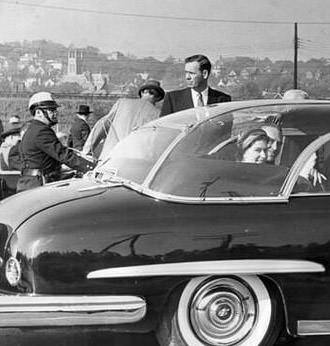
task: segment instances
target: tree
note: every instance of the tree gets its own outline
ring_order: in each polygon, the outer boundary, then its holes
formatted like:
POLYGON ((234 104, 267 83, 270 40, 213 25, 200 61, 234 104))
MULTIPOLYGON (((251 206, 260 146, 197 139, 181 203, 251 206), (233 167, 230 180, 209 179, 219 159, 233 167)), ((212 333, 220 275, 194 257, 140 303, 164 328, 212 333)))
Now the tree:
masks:
POLYGON ((182 63, 176 63, 178 64, 169 65, 165 72, 164 76, 163 77, 163 88, 167 89, 169 90, 178 88, 183 86, 184 84, 184 64, 182 63))
POLYGON ((307 88, 304 89, 307 91, 311 98, 328 99, 330 98, 330 77, 329 75, 323 79, 319 81, 315 82, 307 88))
POLYGON ((249 81, 245 83, 241 85, 240 85, 237 91, 237 95, 238 99, 242 100, 247 99, 257 99, 262 98, 262 93, 258 85, 255 81, 249 81))

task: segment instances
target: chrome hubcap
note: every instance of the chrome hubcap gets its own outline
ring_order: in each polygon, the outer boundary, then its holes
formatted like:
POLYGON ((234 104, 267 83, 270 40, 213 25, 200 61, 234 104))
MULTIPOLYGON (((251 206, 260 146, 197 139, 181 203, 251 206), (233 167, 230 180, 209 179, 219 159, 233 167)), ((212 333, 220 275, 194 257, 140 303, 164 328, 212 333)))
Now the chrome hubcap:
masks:
POLYGON ((258 313, 256 301, 249 287, 237 279, 229 278, 219 278, 205 283, 197 289, 191 300, 189 315, 194 332, 201 341, 210 345, 225 346, 236 345, 247 336, 253 327, 258 313))

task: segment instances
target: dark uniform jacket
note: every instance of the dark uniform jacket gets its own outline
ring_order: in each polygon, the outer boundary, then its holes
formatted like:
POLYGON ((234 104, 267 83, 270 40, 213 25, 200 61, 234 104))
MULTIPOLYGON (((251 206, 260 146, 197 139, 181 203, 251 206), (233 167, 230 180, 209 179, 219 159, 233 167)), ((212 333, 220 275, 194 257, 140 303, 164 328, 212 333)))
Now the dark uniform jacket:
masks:
POLYGON ((70 130, 69 141, 69 146, 81 151, 86 141, 91 130, 90 129, 89 125, 82 119, 77 116, 76 116, 73 122, 70 130))
POLYGON ((42 122, 37 120, 33 120, 22 139, 21 146, 21 151, 23 162, 23 169, 40 169, 45 176, 52 174, 56 174, 60 172, 61 164, 65 164, 71 168, 82 172, 86 172, 92 169, 93 164, 77 155, 70 149, 62 145, 55 133, 51 128, 42 122))
MULTIPOLYGON (((191 88, 184 88, 186 89, 175 90, 167 93, 166 92, 161 111, 160 116, 164 116, 175 112, 195 107, 194 106, 193 101, 191 93, 191 88)), ((213 89, 209 87, 208 90, 208 100, 207 104, 211 104, 231 101, 231 96, 217 90, 213 89)))

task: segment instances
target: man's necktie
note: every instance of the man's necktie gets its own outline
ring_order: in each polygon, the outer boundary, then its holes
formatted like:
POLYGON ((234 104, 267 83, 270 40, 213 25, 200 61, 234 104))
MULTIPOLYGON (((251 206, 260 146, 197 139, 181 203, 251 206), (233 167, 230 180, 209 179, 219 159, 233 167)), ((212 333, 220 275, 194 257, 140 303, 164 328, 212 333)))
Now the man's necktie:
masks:
POLYGON ((197 104, 198 108, 200 106, 204 106, 203 97, 202 99, 202 94, 200 93, 198 93, 198 97, 197 104))

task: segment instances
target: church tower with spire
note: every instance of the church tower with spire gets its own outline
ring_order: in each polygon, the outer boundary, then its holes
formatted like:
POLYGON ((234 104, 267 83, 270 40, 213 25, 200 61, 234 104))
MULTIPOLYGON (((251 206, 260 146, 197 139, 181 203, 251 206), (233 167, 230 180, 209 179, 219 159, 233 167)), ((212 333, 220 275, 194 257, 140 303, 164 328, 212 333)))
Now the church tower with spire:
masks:
POLYGON ((78 75, 82 74, 82 68, 83 54, 82 50, 76 49, 69 49, 68 56, 68 69, 67 74, 72 76, 73 75, 78 75))

